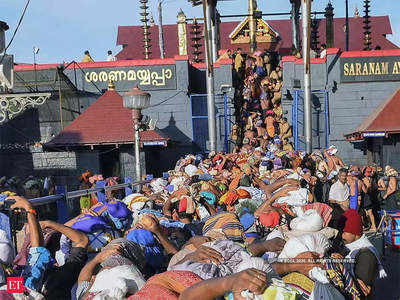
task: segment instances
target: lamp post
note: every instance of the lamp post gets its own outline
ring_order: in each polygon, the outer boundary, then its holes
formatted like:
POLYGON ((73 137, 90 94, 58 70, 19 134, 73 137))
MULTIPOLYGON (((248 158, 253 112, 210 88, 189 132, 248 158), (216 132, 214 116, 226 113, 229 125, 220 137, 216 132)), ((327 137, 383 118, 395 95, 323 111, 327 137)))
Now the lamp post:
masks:
POLYGON ((127 92, 123 96, 123 106, 127 108, 132 109, 132 113, 134 126, 134 135, 135 163, 136 177, 136 181, 140 181, 141 179, 140 152, 140 145, 139 128, 141 120, 142 115, 141 114, 141 110, 150 107, 150 101, 151 95, 148 93, 141 90, 136 85, 134 88, 127 92))
POLYGON ((312 123, 311 100, 312 95, 311 92, 311 77, 310 54, 310 34, 311 12, 311 0, 302 0, 302 13, 303 35, 303 54, 304 76, 304 118, 305 128, 306 150, 308 153, 312 153, 312 123))
POLYGON ((346 29, 346 51, 349 51, 349 9, 348 0, 345 1, 346 11, 345 27, 346 29))

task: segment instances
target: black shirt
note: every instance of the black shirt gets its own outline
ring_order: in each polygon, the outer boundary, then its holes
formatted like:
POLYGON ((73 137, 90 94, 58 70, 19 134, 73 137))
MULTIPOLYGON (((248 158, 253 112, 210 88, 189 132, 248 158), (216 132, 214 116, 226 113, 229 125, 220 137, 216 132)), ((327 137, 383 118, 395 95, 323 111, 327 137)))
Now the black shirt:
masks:
POLYGON ((354 269, 355 277, 362 280, 365 284, 372 287, 378 272, 378 262, 376 257, 373 252, 365 248, 360 250, 357 254, 355 258, 355 264, 354 269))
POLYGON ((44 293, 45 299, 52 299, 56 300, 67 299, 71 299, 71 290, 78 278, 80 272, 85 265, 88 259, 87 254, 87 249, 79 247, 72 247, 70 254, 66 261, 64 265, 49 270, 47 274, 44 286, 45 290, 44 293))

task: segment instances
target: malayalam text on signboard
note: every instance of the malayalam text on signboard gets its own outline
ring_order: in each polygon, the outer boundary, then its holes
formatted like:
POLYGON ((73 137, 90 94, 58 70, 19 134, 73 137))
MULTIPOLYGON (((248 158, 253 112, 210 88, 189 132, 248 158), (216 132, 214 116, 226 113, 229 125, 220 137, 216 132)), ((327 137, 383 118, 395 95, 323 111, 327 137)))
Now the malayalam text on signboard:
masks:
POLYGON ((91 83, 99 84, 105 88, 111 79, 119 89, 124 89, 128 90, 137 84, 143 90, 159 90, 176 89, 176 72, 175 65, 153 65, 151 66, 138 66, 114 68, 86 69, 84 75, 84 80, 88 83, 93 82, 91 83))
POLYGON ((383 81, 400 81, 400 56, 387 56, 383 57, 345 57, 341 58, 340 66, 341 74, 341 82, 360 82, 383 81))

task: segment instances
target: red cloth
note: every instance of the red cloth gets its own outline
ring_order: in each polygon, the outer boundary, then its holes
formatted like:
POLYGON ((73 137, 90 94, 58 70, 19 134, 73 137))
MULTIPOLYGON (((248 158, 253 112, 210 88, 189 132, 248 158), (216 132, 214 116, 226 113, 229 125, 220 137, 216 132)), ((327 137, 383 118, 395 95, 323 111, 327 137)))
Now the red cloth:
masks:
POLYGON ((177 300, 182 292, 187 288, 203 280, 200 277, 194 273, 189 271, 168 271, 163 273, 155 275, 148 280, 143 288, 134 295, 129 297, 128 300, 177 300))
POLYGON ((231 206, 239 199, 239 195, 235 192, 229 191, 227 195, 225 204, 229 206, 231 206))
POLYGON ((348 209, 343 215, 345 219, 345 226, 343 232, 345 232, 353 234, 359 236, 361 236, 363 232, 362 218, 361 217, 356 210, 352 209, 348 209))
POLYGON ((180 200, 179 205, 179 213, 184 212, 186 212, 187 206, 187 199, 188 198, 184 197, 180 200))
POLYGON ((274 203, 272 206, 276 208, 278 208, 284 211, 284 213, 289 215, 293 217, 295 217, 296 216, 294 212, 291 209, 286 203, 278 204, 279 203, 274 203))
POLYGON ((219 154, 215 156, 212 161, 213 161, 214 164, 217 163, 218 160, 222 160, 223 158, 223 156, 219 154))
POLYGON ((272 211, 268 213, 262 213, 259 218, 260 223, 264 226, 267 227, 274 227, 278 225, 279 225, 280 217, 279 213, 276 211, 272 211))

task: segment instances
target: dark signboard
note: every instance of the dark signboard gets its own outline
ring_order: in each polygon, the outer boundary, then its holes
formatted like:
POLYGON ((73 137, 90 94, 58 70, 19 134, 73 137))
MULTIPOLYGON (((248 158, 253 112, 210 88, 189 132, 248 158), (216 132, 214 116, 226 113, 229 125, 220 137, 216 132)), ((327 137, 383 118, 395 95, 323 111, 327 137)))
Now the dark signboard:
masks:
POLYGON ((176 77, 176 65, 149 65, 147 66, 115 67, 96 68, 84 69, 84 81, 88 83, 92 83, 103 89, 107 88, 108 83, 111 79, 119 90, 128 90, 137 84, 143 90, 175 90, 177 86, 176 77))
POLYGON ((386 56, 382 57, 344 57, 340 59, 341 83, 351 82, 360 82, 383 81, 400 81, 400 56, 386 56))

